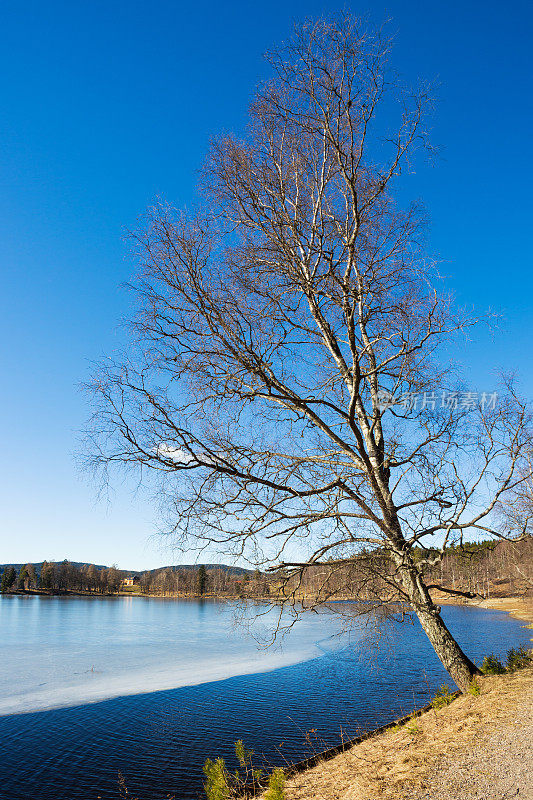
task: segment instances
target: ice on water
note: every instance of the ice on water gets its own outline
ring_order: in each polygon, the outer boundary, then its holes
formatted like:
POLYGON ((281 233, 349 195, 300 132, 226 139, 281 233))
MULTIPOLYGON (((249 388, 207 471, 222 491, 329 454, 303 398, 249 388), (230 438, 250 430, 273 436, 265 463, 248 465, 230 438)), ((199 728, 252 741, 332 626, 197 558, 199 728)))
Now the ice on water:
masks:
MULTIPOLYGON (((328 616, 312 615, 297 624, 283 640, 282 645, 271 649, 260 648, 251 634, 235 621, 235 608, 231 603, 151 598, 26 597, 5 596, 0 601, 0 640, 3 652, 3 668, 0 674, 0 715, 15 714, 90 703, 124 695, 144 693, 219 680, 238 675, 267 671, 317 657, 335 628, 328 616)), ((274 625, 274 614, 261 618, 261 626, 274 625)), ((254 615, 258 609, 252 608, 249 614, 254 615)), ((334 639, 328 647, 337 647, 334 639)))

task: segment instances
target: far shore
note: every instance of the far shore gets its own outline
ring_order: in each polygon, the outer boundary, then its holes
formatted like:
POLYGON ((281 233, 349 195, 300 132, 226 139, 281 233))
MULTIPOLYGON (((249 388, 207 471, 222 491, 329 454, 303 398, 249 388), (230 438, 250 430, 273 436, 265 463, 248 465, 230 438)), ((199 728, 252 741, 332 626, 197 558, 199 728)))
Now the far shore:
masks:
POLYGON ((276 598, 271 596, 249 595, 250 596, 223 594, 225 595, 218 595, 211 593, 198 594, 172 593, 148 593, 127 591, 109 592, 97 592, 78 590, 69 590, 28 589, 26 590, 16 589, 0 594, 0 596, 27 596, 72 597, 107 598, 114 597, 136 597, 158 599, 181 599, 224 600, 259 600, 263 601, 276 602, 276 598))

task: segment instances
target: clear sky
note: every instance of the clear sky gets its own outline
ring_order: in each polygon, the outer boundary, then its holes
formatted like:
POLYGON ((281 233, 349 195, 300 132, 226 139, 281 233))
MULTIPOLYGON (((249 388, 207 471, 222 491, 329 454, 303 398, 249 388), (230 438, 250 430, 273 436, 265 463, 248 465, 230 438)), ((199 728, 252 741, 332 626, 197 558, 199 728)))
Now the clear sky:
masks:
MULTIPOLYGON (((188 559, 171 553, 150 537, 156 531, 157 509, 119 485, 109 504, 97 502, 94 487, 79 476, 73 460, 77 434, 89 412, 77 385, 88 376, 90 362, 114 350, 119 344, 118 322, 128 309, 129 295, 119 286, 134 270, 123 235, 158 193, 179 205, 193 201, 198 171, 210 137, 221 130, 242 128, 253 87, 265 72, 261 53, 288 36, 293 21, 339 9, 327 0, 272 0, 262 3, 162 0, 147 2, 39 0, 22 3, 3 0, 0 10, 0 74, 1 96, 0 155, 0 331, 2 350, 0 505, 0 562, 67 558, 139 569, 188 559)), ((518 369, 526 394, 533 396, 531 292, 533 288, 531 255, 532 159, 531 53, 533 6, 527 1, 459 0, 367 0, 366 4, 347 3, 344 7, 380 22, 388 17, 397 36, 394 63, 409 81, 423 76, 441 83, 432 139, 441 149, 436 166, 418 169, 404 188, 407 197, 424 199, 432 217, 431 246, 446 259, 445 269, 461 303, 504 311, 505 319, 499 338, 481 337, 468 354, 473 389, 493 388, 492 368, 518 369)))

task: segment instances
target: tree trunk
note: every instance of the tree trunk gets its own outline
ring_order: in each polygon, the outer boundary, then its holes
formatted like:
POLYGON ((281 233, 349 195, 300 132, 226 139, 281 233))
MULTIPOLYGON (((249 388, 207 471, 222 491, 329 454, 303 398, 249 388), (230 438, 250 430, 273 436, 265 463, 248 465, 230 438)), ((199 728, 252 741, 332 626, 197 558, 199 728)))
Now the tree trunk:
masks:
POLYGON ((474 663, 468 658, 454 638, 443 621, 438 608, 432 604, 433 608, 424 607, 420 605, 415 609, 419 620, 441 662, 462 693, 466 692, 474 676, 481 673, 474 663))
POLYGON ((422 576, 412 562, 406 564, 404 555, 396 559, 402 579, 402 582, 423 629, 443 665, 462 693, 466 693, 474 676, 480 674, 480 670, 476 666, 464 653, 446 626, 440 614, 440 608, 433 603, 428 589, 423 580, 422 576))

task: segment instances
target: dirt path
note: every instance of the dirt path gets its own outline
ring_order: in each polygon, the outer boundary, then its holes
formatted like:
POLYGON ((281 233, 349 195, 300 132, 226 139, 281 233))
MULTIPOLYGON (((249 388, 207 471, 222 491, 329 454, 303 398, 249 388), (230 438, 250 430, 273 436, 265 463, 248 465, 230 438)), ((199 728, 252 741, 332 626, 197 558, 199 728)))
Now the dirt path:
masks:
POLYGON ((443 800, 506 800, 513 798, 524 800, 533 800, 533 699, 531 694, 533 687, 531 683, 522 687, 530 692, 528 697, 523 697, 521 690, 516 698, 516 706, 493 730, 482 733, 461 752, 443 756, 426 779, 427 789, 420 794, 413 796, 413 800, 443 800))

